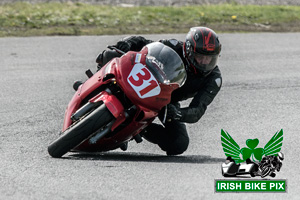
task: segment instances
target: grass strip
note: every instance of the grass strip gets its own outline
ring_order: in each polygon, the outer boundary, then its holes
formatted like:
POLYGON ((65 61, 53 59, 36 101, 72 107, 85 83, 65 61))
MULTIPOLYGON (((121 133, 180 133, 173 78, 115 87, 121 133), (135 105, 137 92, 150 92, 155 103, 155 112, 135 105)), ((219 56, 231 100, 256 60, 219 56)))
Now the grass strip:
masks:
POLYGON ((115 34, 146 34, 169 33, 186 33, 193 26, 207 26, 219 31, 226 32, 239 31, 282 31, 286 32, 293 31, 300 31, 300 6, 287 6, 267 5, 263 6, 255 5, 224 4, 175 7, 154 7, 150 6, 134 7, 124 7, 97 5, 78 3, 42 3, 34 4, 18 2, 6 4, 0 6, 0 36, 28 36, 51 35, 92 35, 115 34))

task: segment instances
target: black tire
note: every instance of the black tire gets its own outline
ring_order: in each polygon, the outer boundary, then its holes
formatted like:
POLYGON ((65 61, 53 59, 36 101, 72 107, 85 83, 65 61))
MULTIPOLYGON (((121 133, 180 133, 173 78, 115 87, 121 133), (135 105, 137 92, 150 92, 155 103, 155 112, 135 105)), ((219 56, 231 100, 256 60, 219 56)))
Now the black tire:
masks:
POLYGON ((59 158, 61 157, 69 151, 77 146, 86 139, 90 136, 96 131, 107 124, 114 119, 114 117, 111 113, 106 107, 105 104, 103 104, 100 106, 73 126, 62 133, 58 139, 57 139, 48 146, 48 152, 51 156, 55 158, 59 158))

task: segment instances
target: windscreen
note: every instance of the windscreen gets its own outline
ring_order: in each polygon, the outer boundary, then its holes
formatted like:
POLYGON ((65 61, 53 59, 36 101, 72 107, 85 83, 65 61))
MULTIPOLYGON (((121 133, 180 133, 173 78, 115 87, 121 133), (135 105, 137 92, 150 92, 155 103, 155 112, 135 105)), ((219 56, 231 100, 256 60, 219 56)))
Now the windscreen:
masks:
POLYGON ((180 57, 174 50, 167 46, 159 42, 154 42, 152 43, 147 45, 148 50, 148 54, 146 58, 146 64, 150 70, 159 82, 166 84, 175 83, 179 84, 179 87, 183 85, 186 79, 186 73, 184 65, 180 57))

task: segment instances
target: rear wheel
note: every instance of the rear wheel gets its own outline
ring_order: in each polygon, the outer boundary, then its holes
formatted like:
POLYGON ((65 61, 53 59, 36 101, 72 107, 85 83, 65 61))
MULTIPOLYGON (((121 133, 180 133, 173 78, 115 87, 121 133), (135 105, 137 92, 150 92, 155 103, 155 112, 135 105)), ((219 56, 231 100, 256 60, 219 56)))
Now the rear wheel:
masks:
POLYGON ((113 116, 110 112, 106 107, 105 104, 103 104, 97 108, 89 114, 74 125, 69 128, 60 135, 60 137, 53 142, 48 146, 48 152, 52 157, 59 158, 61 157, 69 151, 77 146, 86 139, 98 130, 106 125, 115 118, 113 116))

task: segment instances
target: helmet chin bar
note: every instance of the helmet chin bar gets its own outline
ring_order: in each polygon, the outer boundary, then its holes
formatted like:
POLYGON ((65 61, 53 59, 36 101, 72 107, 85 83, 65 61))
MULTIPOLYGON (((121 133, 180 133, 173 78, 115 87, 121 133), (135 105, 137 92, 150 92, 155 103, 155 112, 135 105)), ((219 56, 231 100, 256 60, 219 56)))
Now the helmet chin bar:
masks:
POLYGON ((202 70, 197 67, 196 68, 196 64, 195 66, 196 62, 194 59, 192 63, 193 65, 194 70, 195 68, 196 73, 202 75, 202 76, 206 76, 210 74, 213 69, 208 71, 206 71, 202 70))
POLYGON ((207 56, 211 56, 210 58, 210 62, 207 64, 199 64, 196 59, 194 53, 191 53, 191 57, 190 55, 188 58, 190 62, 193 66, 197 72, 198 73, 203 75, 206 76, 215 68, 217 63, 218 57, 218 55, 203 55, 204 57, 207 56))

